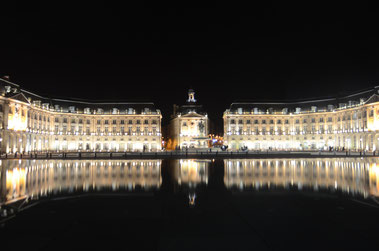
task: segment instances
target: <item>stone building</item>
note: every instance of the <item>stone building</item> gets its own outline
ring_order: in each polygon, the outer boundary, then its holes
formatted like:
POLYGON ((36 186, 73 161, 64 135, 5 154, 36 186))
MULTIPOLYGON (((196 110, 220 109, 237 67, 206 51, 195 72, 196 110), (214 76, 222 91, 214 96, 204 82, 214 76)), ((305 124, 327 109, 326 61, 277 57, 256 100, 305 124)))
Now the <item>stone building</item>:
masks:
POLYGON ((20 86, 11 82, 7 79, 0 79, 0 148, 2 153, 29 152, 40 151, 44 152, 51 151, 154 151, 161 150, 161 120, 162 116, 160 110, 155 108, 154 103, 139 103, 117 102, 102 103, 46 98, 20 88, 20 86))
POLYGON ((268 103, 250 102, 240 102, 232 103, 229 109, 225 111, 223 116, 224 124, 224 144, 228 145, 230 149, 239 149, 246 147, 251 150, 267 149, 288 150, 332 149, 364 150, 375 151, 379 146, 379 98, 378 94, 379 86, 371 89, 352 94, 345 97, 295 102, 272 102, 268 103))
POLYGON ((203 111, 202 105, 197 104, 195 97, 195 93, 191 88, 188 92, 188 99, 185 105, 180 106, 174 105, 174 109, 173 113, 172 118, 169 125, 169 137, 172 141, 174 145, 174 148, 208 148, 209 121, 207 113, 203 111))

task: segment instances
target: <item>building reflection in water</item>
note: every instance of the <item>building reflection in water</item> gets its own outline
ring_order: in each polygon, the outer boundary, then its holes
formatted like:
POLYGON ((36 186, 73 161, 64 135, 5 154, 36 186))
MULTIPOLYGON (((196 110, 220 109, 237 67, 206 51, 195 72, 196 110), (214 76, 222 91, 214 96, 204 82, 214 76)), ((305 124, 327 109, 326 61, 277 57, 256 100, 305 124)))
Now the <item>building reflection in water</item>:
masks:
POLYGON ((200 186, 207 186, 208 182, 209 169, 209 165, 210 161, 208 160, 195 160, 183 159, 181 160, 173 160, 174 164, 174 173, 173 177, 177 185, 188 194, 189 205, 194 206, 196 202, 197 195, 196 194, 197 188, 200 186))
POLYGON ((67 193, 108 190, 115 191, 117 190, 128 191, 158 189, 162 184, 161 171, 161 160, 94 160, 90 161, 84 160, 7 160, 1 162, 1 185, 0 189, 1 193, 1 197, 0 204, 8 204, 24 198, 35 199, 42 196, 55 195, 61 193, 67 193))
POLYGON ((322 189, 338 190, 351 195, 361 195, 365 197, 372 196, 379 196, 379 166, 377 158, 337 158, 331 159, 322 158, 318 159, 232 159, 224 160, 224 180, 225 186, 229 189, 250 190, 269 189, 281 187, 285 188, 296 187, 300 190, 303 188, 310 188, 316 191, 322 189))

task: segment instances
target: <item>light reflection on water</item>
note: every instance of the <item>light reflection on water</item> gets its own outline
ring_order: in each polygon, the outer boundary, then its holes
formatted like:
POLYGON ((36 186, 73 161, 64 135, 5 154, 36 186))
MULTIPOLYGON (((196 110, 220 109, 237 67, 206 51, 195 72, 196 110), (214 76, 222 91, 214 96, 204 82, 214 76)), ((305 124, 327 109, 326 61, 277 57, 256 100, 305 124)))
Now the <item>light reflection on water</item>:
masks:
POLYGON ((237 159, 224 160, 224 183, 227 188, 244 191, 254 189, 252 190, 283 188, 293 187, 298 189, 309 188, 315 191, 322 189, 336 190, 351 195, 361 195, 365 197, 372 196, 379 196, 379 167, 377 158, 339 158, 333 159, 322 158, 318 159, 237 159))
MULTIPOLYGON (((213 162, 209 160, 169 160, 165 162, 161 160, 6 160, 1 161, 0 204, 8 204, 25 199, 37 199, 48 196, 52 197, 61 194, 96 192, 106 191, 111 193, 116 191, 131 192, 160 191, 163 179, 171 179, 173 186, 179 188, 173 190, 188 195, 189 206, 195 206, 197 194, 207 189, 208 183, 212 176, 211 169, 224 169, 223 182, 216 183, 220 192, 225 188, 234 191, 242 191, 284 188, 294 188, 300 190, 307 188, 316 191, 325 189, 341 191, 352 196, 357 195, 366 197, 371 196, 379 196, 379 168, 377 158, 315 158, 310 159, 231 159, 213 162), (165 170, 169 175, 161 175, 165 170)), ((213 179, 222 179, 222 177, 213 177, 213 179)))
POLYGON ((162 182, 161 173, 161 160, 130 160, 122 161, 116 160, 96 161, 74 160, 8 160, 2 161, 1 170, 1 202, 7 203, 26 198, 37 198, 41 196, 53 195, 61 193, 66 193, 96 191, 118 191, 116 190, 130 191, 141 190, 146 191, 159 188, 162 182))

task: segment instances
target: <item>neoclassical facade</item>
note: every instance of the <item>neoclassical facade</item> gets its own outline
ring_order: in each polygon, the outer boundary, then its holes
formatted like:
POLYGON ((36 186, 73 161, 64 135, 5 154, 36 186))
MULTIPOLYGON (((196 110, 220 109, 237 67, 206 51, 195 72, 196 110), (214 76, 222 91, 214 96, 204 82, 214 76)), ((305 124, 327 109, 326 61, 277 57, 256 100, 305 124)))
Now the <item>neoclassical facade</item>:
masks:
POLYGON ((154 103, 98 103, 46 98, 22 89, 17 85, 6 79, 0 79, 0 148, 2 153, 29 152, 40 151, 44 152, 53 151, 154 151, 161 150, 161 120, 162 116, 160 110, 155 108, 154 103))
POLYGON ((185 148, 208 148, 209 120, 207 113, 203 111, 202 105, 197 104, 195 97, 195 93, 191 88, 188 93, 188 99, 185 105, 180 106, 174 105, 174 111, 170 122, 169 129, 169 133, 170 137, 173 141, 174 147, 185 148))
POLYGON ((350 95, 345 97, 306 101, 282 103, 276 102, 265 103, 251 102, 235 102, 223 113, 224 127, 224 144, 229 146, 229 149, 240 149, 245 146, 250 150, 270 149, 283 150, 337 149, 354 150, 364 150, 373 151, 378 149, 379 145, 379 86, 374 88, 350 95))

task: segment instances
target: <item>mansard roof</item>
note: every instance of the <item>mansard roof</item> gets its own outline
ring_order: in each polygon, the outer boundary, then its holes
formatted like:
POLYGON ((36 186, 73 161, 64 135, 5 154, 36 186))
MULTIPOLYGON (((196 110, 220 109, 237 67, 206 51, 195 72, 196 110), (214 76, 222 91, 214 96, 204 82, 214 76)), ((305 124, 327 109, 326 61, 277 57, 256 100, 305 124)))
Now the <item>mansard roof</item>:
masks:
POLYGON ((301 111, 304 112, 311 111, 312 107, 316 107, 318 111, 326 111, 332 109, 347 107, 352 107, 358 105, 366 104, 370 103, 379 102, 379 95, 378 97, 379 86, 377 86, 372 88, 353 93, 349 95, 338 97, 328 97, 316 99, 303 100, 287 101, 243 101, 235 102, 230 105, 229 112, 233 113, 238 111, 238 109, 242 109, 243 112, 250 112, 256 109, 265 112, 271 109, 274 112, 281 112, 285 109, 288 109, 288 112, 293 112, 300 108, 301 111))
POLYGON ((30 105, 30 103, 27 97, 22 93, 17 93, 14 95, 10 95, 8 96, 9 98, 17 100, 25 103, 29 103, 30 105))
POLYGON ((32 104, 36 101, 41 104, 47 104, 51 108, 59 107, 59 110, 64 111, 69 111, 70 107, 77 111, 81 112, 88 107, 92 112, 98 109, 102 109, 106 113, 112 113, 113 109, 116 108, 122 113, 129 110, 129 109, 133 109, 133 113, 139 114, 144 113, 160 113, 159 109, 155 107, 154 103, 150 102, 126 102, 122 101, 118 102, 112 101, 92 101, 81 99, 74 99, 52 98, 44 97, 40 95, 36 94, 24 89, 20 88, 20 86, 9 81, 4 79, 0 78, 0 91, 5 97, 15 99, 23 102, 32 104))
POLYGON ((203 110, 203 106, 202 105, 194 104, 188 104, 188 103, 186 104, 178 107, 180 108, 177 111, 177 113, 179 113, 183 115, 186 114, 194 112, 198 114, 204 115, 207 113, 203 110))

